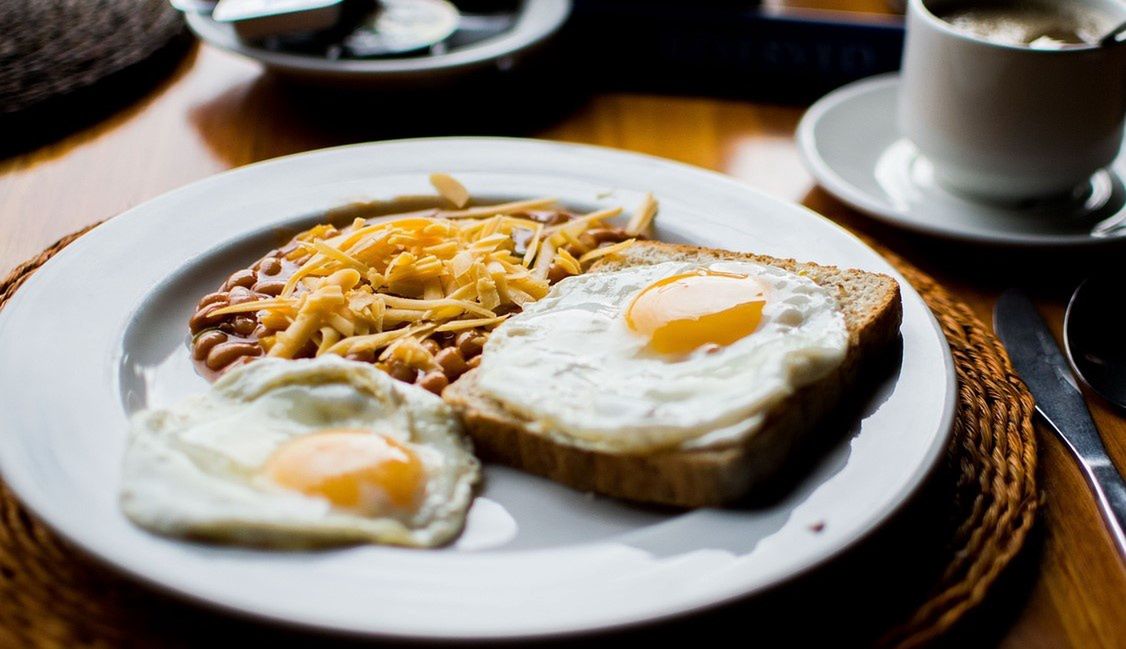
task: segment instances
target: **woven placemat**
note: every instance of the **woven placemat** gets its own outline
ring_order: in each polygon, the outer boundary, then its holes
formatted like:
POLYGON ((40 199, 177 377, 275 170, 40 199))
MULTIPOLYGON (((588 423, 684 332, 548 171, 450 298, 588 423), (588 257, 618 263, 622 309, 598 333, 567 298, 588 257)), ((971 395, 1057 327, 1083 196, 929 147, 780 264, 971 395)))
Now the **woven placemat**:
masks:
MULTIPOLYGON (((163 76, 190 42, 183 19, 167 0, 3 0, 0 4, 0 125, 20 144, 64 132, 76 124, 85 123, 144 93, 152 81, 163 76)), ((13 142, 0 142, 0 151, 15 148, 13 142)))
MULTIPOLYGON (((982 601, 991 586, 1022 545, 1032 525, 1038 505, 1036 486, 1036 444, 1032 423, 1034 401, 1014 371, 1000 343, 966 306, 926 275, 892 253, 869 241, 902 273, 933 311, 950 344, 958 380, 958 402, 953 441, 946 455, 947 474, 955 476, 954 497, 947 503, 951 534, 945 545, 944 570, 925 601, 905 623, 889 632, 880 643, 889 647, 917 647, 936 639, 982 601)), ((124 615, 122 611, 145 605, 145 590, 112 576, 79 556, 27 512, 0 483, 0 646, 121 646, 135 643, 139 637, 159 637, 160 629, 125 628, 127 619, 136 624, 137 614, 124 615)), ((0 284, 0 309, 28 277, 55 254, 91 228, 67 236, 16 269, 0 284)))

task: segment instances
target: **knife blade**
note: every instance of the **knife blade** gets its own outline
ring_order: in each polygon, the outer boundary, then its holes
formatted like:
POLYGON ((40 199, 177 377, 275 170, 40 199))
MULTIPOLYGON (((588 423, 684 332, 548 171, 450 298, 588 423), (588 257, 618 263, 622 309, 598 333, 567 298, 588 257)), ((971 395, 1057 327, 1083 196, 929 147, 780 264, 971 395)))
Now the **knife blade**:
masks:
POLYGON ((1121 557, 1126 558, 1126 484, 1108 456, 1100 435, 1068 363, 1044 321, 1029 298, 1022 291, 1010 289, 1000 296, 994 310, 994 328, 1007 350, 1014 367, 1035 399, 1037 411, 1063 441, 1078 462, 1086 480, 1094 493, 1101 513, 1107 524, 1121 557))

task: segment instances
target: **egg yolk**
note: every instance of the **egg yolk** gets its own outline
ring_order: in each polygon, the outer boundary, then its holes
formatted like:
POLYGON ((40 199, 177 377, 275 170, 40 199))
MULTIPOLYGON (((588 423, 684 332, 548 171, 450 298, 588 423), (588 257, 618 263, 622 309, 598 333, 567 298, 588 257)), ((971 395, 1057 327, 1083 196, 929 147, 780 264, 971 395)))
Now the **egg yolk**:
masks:
POLYGON ((421 461, 413 451, 394 439, 367 430, 345 429, 331 429, 290 440, 278 447, 264 465, 263 473, 278 485, 307 495, 326 499, 335 507, 371 514, 386 510, 388 506, 399 509, 413 509, 423 489, 425 474, 421 461))
POLYGON ((702 270, 661 279, 642 290, 633 300, 626 311, 626 322, 630 329, 649 338, 649 349, 662 354, 680 354, 690 352, 705 344, 728 345, 754 332, 760 324, 765 298, 762 286, 744 275, 702 270))

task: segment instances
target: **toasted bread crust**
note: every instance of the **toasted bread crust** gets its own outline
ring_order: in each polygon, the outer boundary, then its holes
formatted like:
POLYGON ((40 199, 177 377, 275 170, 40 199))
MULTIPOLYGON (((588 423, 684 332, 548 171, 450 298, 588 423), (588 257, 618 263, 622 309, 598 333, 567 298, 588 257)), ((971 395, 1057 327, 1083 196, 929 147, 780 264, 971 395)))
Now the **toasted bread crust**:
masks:
POLYGON ((473 370, 445 389, 442 397, 461 414, 481 458, 509 465, 585 491, 591 491, 636 501, 686 507, 715 506, 743 498, 760 485, 770 480, 819 428, 824 418, 840 403, 842 395, 855 386, 865 361, 892 346, 897 337, 903 313, 897 281, 885 275, 765 256, 657 242, 641 242, 598 263, 591 273, 664 261, 698 261, 702 263, 724 260, 746 261, 779 267, 805 276, 824 287, 835 289, 850 337, 843 363, 824 377, 795 391, 769 412, 760 429, 746 433, 729 442, 700 448, 625 455, 585 449, 538 434, 526 427, 526 421, 479 391, 473 370))

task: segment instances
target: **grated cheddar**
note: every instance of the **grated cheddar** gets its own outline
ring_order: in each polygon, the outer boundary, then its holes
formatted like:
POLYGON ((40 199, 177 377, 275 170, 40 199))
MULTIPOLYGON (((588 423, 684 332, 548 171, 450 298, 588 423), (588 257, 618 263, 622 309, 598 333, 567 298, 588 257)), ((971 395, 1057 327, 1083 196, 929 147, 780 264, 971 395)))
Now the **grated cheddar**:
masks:
POLYGON ((342 229, 323 223, 298 234, 290 244, 272 254, 271 268, 284 266, 285 270, 264 279, 260 271, 255 286, 224 286, 228 297, 206 297, 191 323, 197 339, 210 330, 233 334, 234 341, 210 334, 207 350, 196 349, 196 359, 209 359, 212 346, 257 342, 263 355, 293 358, 334 354, 375 363, 398 378, 418 380, 446 368, 445 377, 423 387, 440 388, 453 379, 449 367, 464 368, 466 358, 450 359, 451 340, 473 340, 470 346, 477 354, 486 334, 526 304, 544 297, 554 281, 583 272, 599 259, 627 247, 647 230, 657 209, 656 202, 649 194, 623 230, 608 223, 622 212, 621 207, 577 215, 564 211, 553 198, 541 198, 468 208, 469 194, 461 184, 447 174, 432 174, 431 182, 453 209, 431 209, 369 220, 358 218, 342 229), (230 324, 238 319, 245 331, 247 317, 253 317, 254 336, 234 337, 230 324), (266 293, 257 289, 267 278, 274 289, 266 293))

